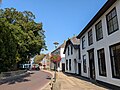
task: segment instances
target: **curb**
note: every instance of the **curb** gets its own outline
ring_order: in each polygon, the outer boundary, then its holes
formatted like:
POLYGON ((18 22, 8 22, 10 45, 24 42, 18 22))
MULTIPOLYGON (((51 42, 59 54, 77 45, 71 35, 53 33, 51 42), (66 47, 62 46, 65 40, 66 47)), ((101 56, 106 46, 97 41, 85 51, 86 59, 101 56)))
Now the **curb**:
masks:
MULTIPOLYGON (((38 90, 45 90, 43 89, 47 90, 45 88, 51 84, 49 83, 53 82, 51 80, 40 89, 38 90)), ((54 75, 51 71, 43 70, 42 69, 43 72, 51 74, 53 76, 51 77, 53 80, 54 75)))

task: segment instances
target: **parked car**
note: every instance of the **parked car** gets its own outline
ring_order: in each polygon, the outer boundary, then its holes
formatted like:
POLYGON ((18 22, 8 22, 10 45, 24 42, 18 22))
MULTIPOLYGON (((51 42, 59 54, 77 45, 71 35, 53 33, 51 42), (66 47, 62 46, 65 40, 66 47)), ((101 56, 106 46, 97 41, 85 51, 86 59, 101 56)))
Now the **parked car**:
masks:
POLYGON ((39 65, 37 64, 33 64, 32 66, 32 70, 40 70, 39 65))
POLYGON ((25 69, 29 70, 31 65, 29 64, 21 64, 20 63, 19 68, 24 70, 25 69))

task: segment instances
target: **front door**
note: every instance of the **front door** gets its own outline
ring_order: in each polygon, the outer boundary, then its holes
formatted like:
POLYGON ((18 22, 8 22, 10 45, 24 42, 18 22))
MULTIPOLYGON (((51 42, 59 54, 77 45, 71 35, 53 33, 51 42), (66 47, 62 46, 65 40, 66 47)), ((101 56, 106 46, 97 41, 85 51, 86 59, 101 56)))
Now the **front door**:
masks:
POLYGON ((92 49, 88 51, 89 57, 89 64, 90 76, 91 79, 95 79, 95 69, 94 56, 94 49, 92 49))

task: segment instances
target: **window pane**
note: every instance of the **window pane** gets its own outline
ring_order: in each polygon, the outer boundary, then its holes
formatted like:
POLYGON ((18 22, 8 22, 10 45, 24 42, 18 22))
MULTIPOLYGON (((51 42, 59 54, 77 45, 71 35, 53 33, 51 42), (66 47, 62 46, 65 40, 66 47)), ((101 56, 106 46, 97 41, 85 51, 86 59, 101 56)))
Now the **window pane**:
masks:
POLYGON ((88 33, 88 43, 89 45, 93 44, 93 39, 92 35, 92 31, 91 29, 88 33))
POLYGON ((95 27, 96 31, 96 39, 97 41, 103 38, 102 26, 102 22, 100 21, 101 22, 97 23, 95 27))
POLYGON ((115 16, 113 19, 113 24, 116 24, 117 22, 117 18, 115 16))
POLYGON ((110 34, 117 30, 118 30, 119 26, 118 28, 118 24, 117 15, 115 7, 106 17, 107 17, 107 22, 108 30, 108 34, 110 34))
POLYGON ((108 21, 112 18, 111 13, 107 16, 108 21))
POLYGON ((109 29, 109 33, 112 33, 114 29, 113 26, 113 22, 111 21, 113 20, 109 21, 108 25, 109 29))
POLYGON ((86 48, 85 47, 85 35, 82 39, 82 49, 86 48))
POLYGON ((112 15, 113 18, 116 14, 115 8, 111 13, 112 15))
POLYGON ((104 49, 100 49, 99 51, 98 49, 98 58, 99 70, 99 74, 102 76, 106 76, 106 65, 105 60, 104 49))
POLYGON ((116 29, 117 31, 118 24, 117 23, 113 25, 115 26, 113 26, 115 31, 116 29))
POLYGON ((101 27, 99 30, 99 39, 103 38, 103 34, 102 29, 101 27))
POLYGON ((115 45, 111 47, 110 48, 111 52, 110 50, 111 54, 111 58, 112 70, 113 73, 112 74, 114 78, 120 78, 120 44, 116 44, 118 45, 115 45))

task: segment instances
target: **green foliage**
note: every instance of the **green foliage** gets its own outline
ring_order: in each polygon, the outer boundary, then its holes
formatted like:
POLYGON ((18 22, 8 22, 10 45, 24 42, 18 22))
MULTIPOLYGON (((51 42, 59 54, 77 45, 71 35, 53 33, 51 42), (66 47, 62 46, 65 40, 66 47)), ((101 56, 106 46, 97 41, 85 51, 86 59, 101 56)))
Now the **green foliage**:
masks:
POLYGON ((46 49, 45 41, 44 38, 45 38, 44 31, 42 28, 42 23, 37 23, 34 21, 35 17, 32 12, 28 11, 21 12, 16 10, 17 9, 11 8, 7 8, 5 9, 0 9, 0 72, 2 71, 14 69, 14 66, 15 68, 16 64, 21 63, 28 61, 30 57, 40 53, 41 49, 46 49))
POLYGON ((41 55, 36 55, 34 60, 35 64, 39 64, 40 62, 40 60, 41 62, 46 55, 44 54, 39 54, 41 55))

